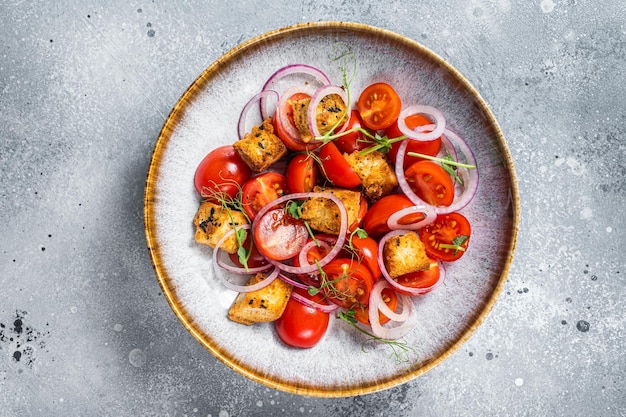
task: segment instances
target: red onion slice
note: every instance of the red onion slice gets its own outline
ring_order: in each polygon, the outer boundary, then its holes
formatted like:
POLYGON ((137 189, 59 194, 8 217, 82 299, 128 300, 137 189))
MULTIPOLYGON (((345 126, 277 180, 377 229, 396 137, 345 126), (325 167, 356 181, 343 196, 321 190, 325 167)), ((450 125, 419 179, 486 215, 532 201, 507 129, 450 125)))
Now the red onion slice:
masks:
POLYGON ((382 297, 382 291, 388 288, 393 289, 386 280, 378 280, 374 286, 370 295, 369 306, 370 311, 377 310, 392 321, 406 321, 410 312, 406 309, 402 309, 400 313, 392 310, 384 301, 382 297))
POLYGON ((301 135, 297 128, 292 124, 287 114, 288 107, 287 100, 295 94, 298 93, 303 93, 311 96, 315 94, 315 89, 310 86, 305 86, 303 87, 291 87, 284 91, 280 96, 276 113, 277 123, 279 123, 282 129, 289 137, 293 142, 304 144, 302 140, 301 135))
MULTIPOLYGON (((323 266, 330 262, 340 251, 345 241, 348 225, 348 220, 346 208, 339 198, 329 192, 307 192, 303 193, 296 193, 284 195, 274 200, 269 204, 266 205, 258 212, 253 221, 252 229, 254 230, 258 221, 271 209, 280 204, 292 200, 296 200, 312 198, 316 197, 329 199, 337 205, 340 213, 340 228, 337 241, 328 254, 317 263, 321 266, 323 266)), ((266 258, 269 262, 281 270, 289 273, 298 274, 309 274, 318 270, 318 264, 306 264, 299 267, 288 265, 272 259, 266 258)))
MULTIPOLYGON (((346 106, 346 112, 349 116, 349 106, 347 92, 342 87, 334 85, 325 85, 317 90, 312 96, 308 109, 308 123, 309 129, 315 138, 322 136, 317 125, 317 107, 324 98, 329 95, 336 94, 340 96, 346 106)), ((347 127, 347 119, 346 114, 342 128, 347 127)), ((343 131, 340 129, 337 133, 343 131)))
MULTIPOLYGON (((323 72, 317 68, 306 64, 296 64, 292 65, 288 65, 277 70, 268 78, 261 91, 270 90, 275 90, 275 86, 284 78, 291 75, 300 74, 312 79, 321 86, 331 84, 329 77, 323 72)), ((261 112, 267 114, 272 114, 266 99, 262 98, 260 102, 261 112)))
POLYGON ((326 313, 331 313, 337 310, 340 306, 333 304, 323 304, 315 302, 296 292, 292 292, 291 297, 305 305, 326 313))
POLYGON ((444 264, 438 261, 438 264, 440 272, 440 276, 436 283, 429 287, 420 288, 404 286, 390 276, 388 271, 384 262, 384 255, 383 255, 385 243, 392 237, 405 234, 409 230, 394 230, 384 235, 379 241, 378 260, 379 266, 384 277, 391 286, 397 290, 412 296, 422 295, 431 291, 440 285, 445 279, 446 274, 444 264))
POLYGON ((441 136, 444 132, 446 125, 445 117, 441 111, 433 106, 419 105, 412 105, 402 110, 398 119, 398 127, 402 134, 413 140, 428 141, 433 140, 441 136), (434 129, 431 125, 419 126, 414 129, 409 129, 406 123, 406 117, 416 114, 423 114, 431 116, 434 121, 434 129))
POLYGON ((369 316, 372 332, 375 336, 389 340, 394 340, 403 337, 412 331, 417 323, 417 317, 412 299, 410 297, 403 294, 398 294, 398 300, 402 307, 402 312, 407 311, 407 318, 402 321, 392 321, 387 324, 387 328, 380 324, 380 317, 377 310, 370 307, 369 316))
MULTIPOLYGON (((238 125, 238 133, 239 139, 242 139, 248 131, 247 126, 247 122, 249 113, 253 105, 262 100, 267 100, 272 97, 277 102, 279 96, 277 92, 272 90, 265 90, 260 92, 255 95, 247 102, 242 111, 239 118, 238 125)), ((262 111, 260 113, 261 121, 265 120, 268 116, 268 114, 262 111)))
POLYGON ((434 206, 426 204, 415 205, 397 211, 390 216, 387 221, 387 226, 392 230, 404 229, 407 230, 417 230, 435 221, 437 214, 434 206), (420 213, 425 215, 424 219, 412 224, 402 224, 398 222, 407 215, 420 213))

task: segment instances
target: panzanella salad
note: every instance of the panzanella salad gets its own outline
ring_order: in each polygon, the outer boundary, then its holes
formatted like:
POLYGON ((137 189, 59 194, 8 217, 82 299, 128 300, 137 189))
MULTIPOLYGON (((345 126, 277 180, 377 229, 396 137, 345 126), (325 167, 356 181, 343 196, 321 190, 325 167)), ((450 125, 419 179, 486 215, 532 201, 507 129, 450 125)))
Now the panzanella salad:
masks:
POLYGON ((215 149, 205 156, 195 172, 195 188, 203 198, 194 219, 196 242, 212 246, 214 266, 228 272, 217 274, 226 287, 239 293, 228 312, 229 319, 247 325, 272 321, 279 339, 290 347, 309 348, 322 341, 333 315, 364 333, 368 340, 388 343, 399 358, 409 360, 414 349, 401 340, 416 324, 413 300, 437 288, 445 279, 445 265, 464 256, 471 238, 471 225, 461 211, 474 198, 479 182, 474 155, 460 135, 447 128, 445 116, 439 109, 422 103, 403 103, 392 85, 378 81, 353 95, 344 65, 342 80, 336 85, 318 68, 301 64, 280 67, 242 109, 237 129, 239 140, 215 149), (247 276, 245 285, 234 284, 232 276, 247 276), (249 119, 254 116, 259 122, 250 127, 249 119))

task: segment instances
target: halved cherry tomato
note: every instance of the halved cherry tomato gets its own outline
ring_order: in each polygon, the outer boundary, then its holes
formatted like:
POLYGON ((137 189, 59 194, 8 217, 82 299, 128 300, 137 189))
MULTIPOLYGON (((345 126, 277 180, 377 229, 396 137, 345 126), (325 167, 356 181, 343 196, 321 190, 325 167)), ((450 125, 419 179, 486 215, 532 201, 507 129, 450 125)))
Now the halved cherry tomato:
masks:
POLYGON ((360 237, 355 234, 351 239, 351 244, 356 252, 357 253, 346 253, 346 256, 356 256, 357 260, 367 266, 371 273, 374 281, 377 281, 382 275, 378 262, 378 243, 372 238, 368 236, 364 237, 360 237))
POLYGON ((401 111, 402 104, 400 98, 394 89, 389 84, 380 82, 371 85, 365 88, 359 97, 357 103, 357 107, 365 126, 374 130, 380 130, 385 129, 393 124, 397 119, 401 111))
POLYGON ((286 213, 284 209, 279 208, 270 210, 259 219, 255 224, 253 230, 254 242, 260 253, 273 260, 285 260, 293 257, 301 251, 307 240, 308 236, 308 232, 303 222, 292 217, 286 213))
MULTIPOLYGON (((409 140, 406 152, 414 152, 434 156, 438 154, 441 148, 441 137, 430 141, 409 140)), ((433 123, 428 118, 421 114, 409 115, 405 120, 406 124, 409 129, 413 129, 418 126, 426 125, 433 123)), ((399 129, 397 121, 385 131, 385 135, 390 139, 396 138, 403 135, 399 129)), ((387 155, 391 161, 395 164, 398 150, 402 142, 398 141, 393 143, 387 155)), ((406 169, 413 163, 425 159, 418 157, 409 155, 405 155, 403 168, 406 169)))
MULTIPOLYGON (((381 296, 387 306, 393 311, 397 310, 398 302, 398 298, 397 294, 395 290, 391 288, 384 288, 381 293, 381 296)), ((359 308, 361 307, 355 307, 355 318, 360 322, 367 325, 371 325, 369 318, 369 307, 359 308)), ((391 320, 381 312, 379 310, 379 320, 380 324, 384 324, 391 320)))
MULTIPOLYGON (((412 288, 428 288, 434 285, 438 280, 440 276, 440 272, 439 265, 435 259, 429 258, 431 262, 428 270, 411 273, 400 276, 394 279, 401 285, 412 288)), ((395 289, 399 292, 409 295, 414 295, 410 293, 395 289)))
POLYGON ((282 174, 272 171, 268 171, 252 178, 245 183, 242 189, 242 202, 243 208, 250 219, 254 219, 259 210, 270 202, 287 193, 287 180, 282 174))
MULTIPOLYGON (((247 260, 247 266, 251 268, 261 267, 269 263, 267 259, 260 253, 252 241, 252 247, 251 244, 251 235, 249 232, 246 239, 244 242, 243 246, 246 250, 250 250, 250 254, 247 260)), ((245 266, 241 262, 237 253, 229 253, 229 256, 234 265, 241 267, 245 266)))
MULTIPOLYGON (((372 145, 372 143, 365 140, 366 138, 362 132, 356 130, 341 136, 334 140, 335 143, 340 152, 349 154, 355 151, 364 149, 372 145)), ((351 113, 349 122, 346 131, 350 131, 351 129, 358 128, 367 129, 364 125, 361 116, 357 110, 352 110, 351 113)))
POLYGON ((448 262, 458 260, 465 252, 469 243, 471 232, 471 227, 467 218, 463 214, 456 212, 446 214, 439 214, 434 222, 420 230, 420 238, 424 243, 427 254, 432 257, 448 262))
POLYGON ((249 167, 237 153, 232 145, 225 145, 217 148, 208 153, 199 164, 195 172, 194 179, 194 185, 198 193, 206 199, 210 201, 218 201, 219 193, 224 193, 234 199, 245 182, 252 176, 252 172, 249 167))
MULTIPOLYGON (((390 231, 387 221, 391 215, 400 210, 413 206, 413 202, 404 194, 391 194, 383 197, 370 206, 363 220, 363 229, 367 232, 369 236, 375 239, 390 231)), ((401 220, 401 224, 409 224, 417 222, 423 218, 422 214, 417 213, 405 216, 401 220)))
POLYGON ((424 160, 412 164, 405 172, 405 176, 407 181, 411 187, 421 199, 430 204, 436 206, 450 206, 454 200, 454 185, 451 177, 440 165, 432 161, 424 160))
MULTIPOLYGON (((282 341, 289 346, 301 348, 310 348, 316 345, 325 335, 329 325, 330 315, 315 308, 307 305, 291 297, 288 301, 285 309, 281 317, 275 322, 275 326, 277 334, 282 341)), ((322 294, 317 294, 314 296, 309 295, 307 291, 294 287, 293 291, 317 303, 324 303, 322 294)))
POLYGON ((333 142, 329 142, 320 148, 319 157, 323 168, 323 172, 329 181, 330 181, 335 185, 340 187, 351 188, 361 185, 361 181, 360 179, 333 142))
MULTIPOLYGON (((331 249, 326 250, 325 247, 320 245, 321 246, 315 246, 307 251, 307 260, 309 264, 313 264, 315 261, 319 261, 325 257, 331 249)), ((317 287, 319 287, 319 274, 299 274, 298 277, 303 283, 317 287)), ((316 234, 315 236, 316 240, 326 243, 331 248, 337 243, 337 236, 326 234, 316 234)), ((301 266, 299 255, 298 255, 293 258, 293 264, 296 268, 301 266)), ((313 238, 309 238, 306 243, 313 242, 313 238)))
POLYGON ((348 258, 336 258, 322 268, 326 276, 326 283, 322 282, 322 289, 328 300, 344 308, 348 308, 362 306, 367 306, 369 302, 369 298, 373 285, 373 278, 368 268, 356 261, 348 258))
POLYGON ((318 164, 311 156, 304 154, 296 154, 288 164, 286 174, 288 189, 293 193, 308 192, 312 191, 314 186, 318 184, 319 180, 319 169, 318 164))

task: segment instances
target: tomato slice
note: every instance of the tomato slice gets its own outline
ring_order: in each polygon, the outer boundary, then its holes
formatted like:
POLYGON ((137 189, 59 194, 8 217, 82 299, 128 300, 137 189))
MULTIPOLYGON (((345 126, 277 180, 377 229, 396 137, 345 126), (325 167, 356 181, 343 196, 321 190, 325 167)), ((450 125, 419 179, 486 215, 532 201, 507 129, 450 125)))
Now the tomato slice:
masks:
MULTIPOLYGON (((276 332, 280 339, 288 346, 300 348, 310 348, 316 345, 323 337, 327 331, 330 319, 330 314, 321 311, 313 307, 308 306, 292 297, 288 301, 285 309, 282 315, 275 323, 276 332)), ((304 297, 318 303, 324 303, 322 294, 317 294, 314 296, 309 295, 305 290, 295 287, 293 291, 304 297)))
POLYGON ((269 171, 254 177, 245 183, 242 189, 242 202, 243 208, 250 219, 254 218, 261 208, 268 204, 272 201, 283 195, 287 192, 287 180, 282 174, 273 171, 269 171))
POLYGON ((319 157, 323 168, 323 172, 328 180, 338 187, 351 188, 361 185, 361 180, 343 156, 337 147, 332 141, 320 147, 319 157))
POLYGON ((385 129, 393 124, 397 119, 401 111, 402 104, 400 98, 394 89, 389 84, 380 82, 371 85, 365 88, 359 97, 357 104, 357 108, 365 126, 374 130, 380 130, 385 129))
POLYGON ((280 261, 292 258, 301 251, 307 240, 308 236, 308 232, 303 222, 295 219, 286 213, 284 209, 278 208, 270 210, 257 221, 255 219, 253 234, 255 244, 261 254, 271 259, 280 261))
POLYGON ((288 164, 286 172, 287 185, 291 193, 309 192, 313 190, 314 186, 318 184, 320 175, 318 164, 311 156, 304 154, 296 154, 288 164))
MULTIPOLYGON (((375 239, 390 231, 387 222, 388 218, 397 211, 413 206, 414 204, 405 194, 390 194, 380 199, 370 206, 363 220, 363 229, 367 232, 369 236, 375 239)), ((402 218, 400 223, 409 224, 417 222, 424 217, 421 213, 407 215, 402 218)))
POLYGON ((207 201, 219 202, 219 199, 225 195, 235 198, 240 189, 243 185, 252 175, 252 171, 235 150, 232 145, 224 145, 213 150, 206 155, 196 169, 194 176, 194 185, 198 193, 204 197, 207 201))
POLYGON ((367 306, 369 302, 369 298, 373 285, 373 278, 368 268, 356 261, 348 258, 336 258, 322 268, 326 276, 326 282, 322 282, 322 289, 328 300, 344 308, 367 306))
MULTIPOLYGON (((441 138, 437 138, 430 141, 409 140, 406 152, 412 152, 435 156, 441 151, 441 138)), ((409 129, 413 129, 418 126, 432 124, 432 121, 422 114, 415 114, 407 117, 405 121, 409 129)), ((390 139, 396 138, 403 135, 399 129, 397 121, 385 130, 385 135, 390 139)), ((402 141, 398 141, 393 143, 387 155, 391 161, 395 164, 398 150, 402 141)), ((415 162, 423 160, 423 158, 405 154, 403 168, 405 169, 415 162)))
POLYGON ((350 132, 335 139, 334 142, 339 150, 341 152, 350 154, 356 150, 362 150, 372 145, 372 142, 366 141, 366 137, 362 132, 357 130, 351 131, 352 129, 361 128, 367 130, 358 111, 353 109, 351 112, 350 119, 345 131, 350 132))
MULTIPOLYGON (((391 288, 384 288, 381 293, 381 296, 386 305, 393 311, 397 310, 398 302, 398 296, 395 290, 391 288)), ((371 325, 369 318, 369 307, 356 307, 354 317, 360 322, 367 325, 371 325)), ((385 324, 391 320, 381 312, 379 310, 379 318, 380 324, 385 324)))
MULTIPOLYGON (((395 279, 400 285, 411 288, 423 288, 425 289, 431 287, 439 280, 440 274, 439 265, 435 259, 429 258, 431 260, 429 269, 428 270, 411 273, 400 276, 395 279)), ((410 296, 414 295, 409 292, 405 292, 401 290, 395 289, 399 292, 410 296)), ((428 292, 425 291, 424 294, 428 292)))
POLYGON ((356 259, 367 267, 372 275, 375 282, 382 276, 382 273, 378 262, 378 242, 369 236, 364 237, 360 237, 355 234, 351 239, 351 244, 355 253, 348 253, 349 251, 345 251, 347 256, 356 256, 356 259))
POLYGON ((434 222, 420 230, 420 238, 424 243, 427 254, 431 257, 448 262, 458 260, 465 252, 469 243, 471 232, 471 227, 467 218, 459 212, 454 212, 447 214, 439 214, 434 222))
POLYGON ((421 199, 430 204, 436 206, 450 206, 454 200, 454 185, 451 177, 440 165, 432 161, 426 160, 413 163, 405 172, 405 176, 407 181, 411 187, 421 199))

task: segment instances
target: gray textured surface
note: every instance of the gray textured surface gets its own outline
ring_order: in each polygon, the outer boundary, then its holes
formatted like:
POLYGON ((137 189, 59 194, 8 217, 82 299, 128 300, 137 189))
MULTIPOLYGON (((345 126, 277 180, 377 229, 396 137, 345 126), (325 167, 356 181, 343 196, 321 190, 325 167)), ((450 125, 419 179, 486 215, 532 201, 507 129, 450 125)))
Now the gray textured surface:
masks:
POLYGON ((623 69, 626 64, 626 2, 603 4, 584 0, 523 2, 476 0, 451 5, 435 1, 423 1, 418 8, 403 1, 373 2, 342 1, 271 2, 258 7, 220 2, 28 2, 0 1, 0 272, 0 414, 4 416, 110 415, 229 416, 265 415, 532 416, 626 416, 626 354, 624 348, 624 251, 626 178, 626 89, 623 69), (389 29, 421 42, 459 69, 490 104, 503 129, 516 164, 521 196, 522 219, 516 256, 504 292, 482 327, 447 361, 411 383, 376 394, 344 399, 304 398, 263 387, 231 371, 202 348, 180 324, 160 292, 145 246, 142 209, 145 174, 158 132, 178 97, 206 66, 232 47, 261 33, 290 24, 321 20, 355 21, 389 29))

